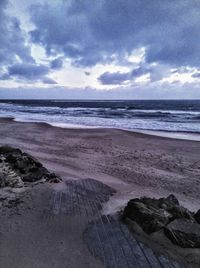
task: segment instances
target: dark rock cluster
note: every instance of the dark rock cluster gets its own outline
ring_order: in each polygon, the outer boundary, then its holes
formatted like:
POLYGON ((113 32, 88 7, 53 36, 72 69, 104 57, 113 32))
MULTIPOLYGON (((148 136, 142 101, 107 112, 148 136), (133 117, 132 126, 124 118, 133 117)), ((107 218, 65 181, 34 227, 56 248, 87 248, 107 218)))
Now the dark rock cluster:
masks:
POLYGON ((164 230, 166 235, 173 243, 178 245, 184 248, 200 248, 200 226, 199 224, 188 220, 182 219, 177 219, 168 224, 164 230))
POLYGON ((37 182, 41 180, 52 182, 59 182, 62 180, 53 173, 49 172, 41 163, 28 154, 21 151, 21 150, 6 146, 2 146, 4 147, 0 147, 0 188, 8 186, 11 187, 23 187, 25 183, 32 182, 32 183, 37 182))
POLYGON ((171 195, 166 198, 155 199, 146 197, 138 199, 139 198, 130 200, 124 210, 123 215, 123 219, 129 218, 135 222, 148 234, 159 231, 159 230, 163 229, 165 234, 173 243, 185 248, 200 248, 200 209, 196 214, 191 212, 187 209, 181 206, 175 195, 171 195))

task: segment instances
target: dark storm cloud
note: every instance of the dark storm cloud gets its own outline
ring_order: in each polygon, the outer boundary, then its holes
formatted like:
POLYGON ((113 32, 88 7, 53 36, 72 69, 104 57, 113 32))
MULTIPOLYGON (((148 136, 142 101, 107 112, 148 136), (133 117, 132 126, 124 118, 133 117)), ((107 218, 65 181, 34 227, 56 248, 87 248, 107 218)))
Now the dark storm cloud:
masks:
POLYGON ((30 33, 33 42, 39 43, 46 48, 47 53, 55 55, 63 52, 65 56, 72 59, 73 64, 78 65, 92 66, 100 62, 107 62, 112 60, 111 54, 115 54, 119 57, 125 53, 129 53, 135 48, 143 46, 147 48, 146 57, 147 62, 161 62, 177 66, 183 65, 200 66, 200 42, 200 33, 199 29, 200 21, 200 1, 182 0, 168 0, 164 1, 160 0, 108 0, 104 0, 92 2, 89 0, 73 0, 69 1, 63 1, 54 5, 48 4, 33 6, 31 9, 31 19, 37 28, 30 33))
POLYGON ((23 31, 22 30, 18 19, 13 17, 9 17, 6 13, 5 11, 8 3, 8 1, 2 0, 0 2, 0 62, 1 66, 11 64, 17 61, 17 57, 22 61, 30 62, 34 62, 33 58, 31 56, 29 47, 26 44, 23 31))
POLYGON ((8 68, 8 75, 11 77, 17 77, 21 79, 30 80, 38 80, 40 79, 49 72, 49 68, 43 65, 39 65, 26 63, 21 63, 19 64, 15 64, 8 68))

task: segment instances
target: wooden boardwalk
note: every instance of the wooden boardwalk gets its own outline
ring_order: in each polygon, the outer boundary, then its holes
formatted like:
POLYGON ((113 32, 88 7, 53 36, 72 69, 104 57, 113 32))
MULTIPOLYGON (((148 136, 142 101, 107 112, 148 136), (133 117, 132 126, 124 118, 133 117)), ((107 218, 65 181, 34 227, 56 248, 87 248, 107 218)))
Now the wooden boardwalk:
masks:
MULTIPOLYGON (((100 260, 102 264, 102 267, 115 268, 182 268, 184 267, 175 262, 170 260, 163 255, 159 255, 152 251, 153 250, 142 243, 136 240, 133 235, 126 226, 116 219, 107 215, 101 215, 102 204, 107 201, 109 197, 112 193, 112 189, 101 183, 87 178, 87 180, 71 181, 66 182, 66 189, 54 192, 51 203, 51 210, 55 216, 56 215, 62 214, 66 215, 66 222, 71 224, 70 228, 73 230, 72 232, 80 237, 87 246, 90 252, 93 257, 86 267, 99 267, 95 261, 100 260)), ((72 265, 68 267, 73 267, 73 263, 72 265)))

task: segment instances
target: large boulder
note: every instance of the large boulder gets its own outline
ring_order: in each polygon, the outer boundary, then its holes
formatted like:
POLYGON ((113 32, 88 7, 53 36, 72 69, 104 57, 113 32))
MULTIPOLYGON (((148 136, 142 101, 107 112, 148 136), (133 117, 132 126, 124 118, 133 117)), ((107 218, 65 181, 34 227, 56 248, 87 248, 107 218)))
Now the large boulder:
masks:
POLYGON ((189 220, 183 219, 176 219, 165 227, 164 231, 167 237, 175 244, 180 246, 184 248, 200 248, 200 226, 199 224, 189 220))
POLYGON ((53 173, 49 172, 41 163, 28 154, 21 151, 21 150, 6 146, 2 146, 4 147, 0 147, 0 187, 8 186, 13 187, 21 187, 27 182, 36 182, 40 180, 43 180, 51 182, 59 182, 62 180, 53 173))
POLYGON ((161 208, 150 205, 144 202, 141 202, 145 200, 134 199, 130 201, 129 201, 127 206, 124 212, 124 217, 126 218, 127 217, 132 220, 139 224, 146 233, 151 233, 159 230, 165 226, 170 220, 172 217, 172 215, 168 213, 168 212, 161 208))
POLYGON ((174 195, 170 195, 166 198, 155 199, 153 198, 146 198, 146 197, 138 199, 139 198, 130 200, 125 208, 123 215, 123 219, 128 218, 134 221, 141 226, 143 230, 147 233, 151 233, 157 231, 158 231, 164 227, 169 223, 175 219, 180 218, 189 219, 194 222, 193 214, 182 206, 180 206, 178 201, 174 195))

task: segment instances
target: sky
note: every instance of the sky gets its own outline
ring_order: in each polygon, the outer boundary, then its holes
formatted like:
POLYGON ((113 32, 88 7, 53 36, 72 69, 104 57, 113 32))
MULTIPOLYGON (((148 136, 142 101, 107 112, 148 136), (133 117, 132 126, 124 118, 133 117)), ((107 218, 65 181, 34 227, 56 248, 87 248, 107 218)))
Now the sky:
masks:
POLYGON ((0 99, 7 98, 71 99, 75 98, 86 99, 200 99, 200 0, 194 0, 93 0, 9 0, 0 0, 0 99))

